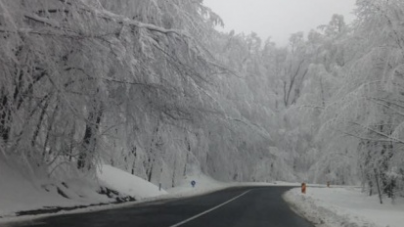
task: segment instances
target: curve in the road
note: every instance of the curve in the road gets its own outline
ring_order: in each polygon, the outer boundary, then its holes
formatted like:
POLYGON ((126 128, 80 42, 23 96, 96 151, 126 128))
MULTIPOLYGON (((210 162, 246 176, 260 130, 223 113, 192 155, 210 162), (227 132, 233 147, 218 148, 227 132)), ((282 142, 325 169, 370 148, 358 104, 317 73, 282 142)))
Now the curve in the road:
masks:
POLYGON ((238 188, 233 188, 205 195, 183 199, 139 205, 135 205, 131 207, 88 213, 57 216, 38 220, 33 223, 19 223, 24 226, 47 227, 155 227, 313 227, 313 225, 293 212, 282 198, 282 194, 292 188, 288 187, 242 187, 238 188))

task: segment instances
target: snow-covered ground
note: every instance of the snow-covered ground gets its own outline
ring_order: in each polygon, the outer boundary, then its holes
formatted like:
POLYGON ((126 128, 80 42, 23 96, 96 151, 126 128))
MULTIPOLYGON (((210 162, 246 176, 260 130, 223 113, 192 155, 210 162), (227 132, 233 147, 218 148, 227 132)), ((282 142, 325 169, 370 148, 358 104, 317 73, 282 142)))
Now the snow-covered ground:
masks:
POLYGON ((119 193, 128 195, 133 197, 139 200, 146 198, 154 197, 164 195, 168 193, 162 189, 161 190, 155 185, 142 179, 138 177, 121 170, 113 167, 109 165, 102 165, 102 168, 98 168, 97 175, 101 185, 119 192, 119 193))
POLYGON ((163 199, 178 198, 211 192, 233 186, 234 185, 219 182, 197 171, 189 176, 185 177, 179 186, 169 190, 169 193, 155 185, 145 180, 109 165, 101 165, 98 167, 96 180, 91 180, 84 178, 80 178, 65 180, 62 182, 56 180, 33 178, 16 169, 13 165, 0 159, 0 223, 4 223, 12 221, 23 221, 55 214, 46 214, 18 216, 18 213, 22 211, 32 211, 44 209, 61 208, 68 208, 70 211, 62 210, 56 214, 86 212, 116 208, 142 202, 163 199), (124 198, 128 196, 136 199, 136 201, 122 204, 110 204, 116 202, 117 198, 124 198), (197 182, 194 188, 190 183, 193 180, 197 182), (100 188, 103 188, 103 194, 100 194, 100 188))
MULTIPOLYGON (((79 209, 74 209, 70 211, 61 211, 56 214, 88 212, 121 207, 148 201, 185 197, 203 194, 231 187, 244 186, 300 186, 299 183, 276 182, 268 183, 226 183, 215 180, 197 170, 190 171, 178 186, 167 190, 161 189, 157 186, 117 168, 107 165, 100 165, 97 172, 97 180, 91 181, 79 178, 67 180, 62 182, 40 179, 33 180, 28 176, 17 170, 9 163, 0 160, 0 224, 12 221, 25 221, 54 214, 45 214, 30 216, 17 217, 17 212, 56 207, 83 207, 79 209), (118 198, 123 198, 127 197, 136 198, 136 201, 122 204, 112 204, 118 198), (100 194, 100 188, 105 189, 104 194, 100 194), (192 180, 196 182, 195 187, 191 185, 192 180), (103 206, 85 206, 103 204, 103 206)), ((323 227, 401 227, 404 222, 404 199, 399 199, 393 204, 385 198, 385 205, 380 205, 377 197, 369 197, 362 193, 356 188, 317 188, 322 185, 309 185, 307 194, 302 195, 299 188, 287 192, 284 197, 298 213, 306 217, 318 226, 323 227)))
POLYGON ((365 194, 361 193, 361 189, 355 188, 312 188, 308 187, 306 195, 301 194, 300 189, 294 189, 288 192, 284 196, 285 200, 288 201, 296 212, 309 219, 318 226, 325 227, 400 227, 404 226, 404 199, 397 199, 394 204, 387 198, 384 199, 384 204, 380 204, 377 196, 370 197, 365 194))
POLYGON ((190 175, 183 178, 180 184, 176 187, 167 190, 169 194, 167 197, 178 197, 191 196, 199 194, 207 193, 211 191, 214 191, 223 189, 230 186, 231 185, 221 182, 217 181, 208 176, 205 175, 201 173, 196 173, 190 175), (191 184, 192 180, 196 182, 194 188, 191 184))
POLYGON ((77 179, 73 179, 62 182, 52 181, 39 178, 35 178, 15 169, 11 161, 7 162, 0 159, 0 217, 14 216, 16 212, 42 208, 59 206, 68 207, 80 205, 87 205, 93 203, 107 203, 113 201, 109 198, 101 195, 96 192, 98 186, 87 181, 77 179), (69 197, 68 199, 64 197, 69 197))
MULTIPOLYGON (((16 217, 16 213, 20 211, 32 210, 53 207, 68 207, 87 206, 91 204, 108 204, 116 201, 116 197, 109 197, 98 193, 100 187, 107 188, 114 192, 118 192, 120 197, 128 196, 136 198, 136 202, 89 207, 59 212, 57 214, 88 212, 121 207, 143 202, 156 200, 188 197, 207 193, 231 187, 244 186, 300 186, 299 183, 276 182, 268 183, 226 183, 217 181, 196 170, 190 172, 178 186, 167 190, 161 189, 157 186, 117 168, 107 165, 101 165, 97 172, 98 182, 91 184, 84 180, 71 180, 60 183, 39 180, 34 182, 6 163, 0 160, 0 168, 1 172, 0 179, 0 225, 12 221, 24 221, 56 214, 45 214, 30 216, 16 217), (195 187, 191 185, 192 180, 196 182, 195 187), (60 190, 67 198, 62 196, 60 190)), ((351 187, 339 188, 318 188, 323 185, 309 185, 306 195, 301 194, 299 188, 293 189, 284 195, 285 200, 290 203, 293 209, 298 213, 307 218, 320 227, 401 227, 404 220, 404 199, 396 200, 394 205, 385 198, 385 205, 380 205, 377 197, 370 197, 361 193, 360 189, 351 187)))
POLYGON ((155 197, 167 194, 164 190, 160 191, 158 187, 140 178, 108 165, 104 165, 100 166, 97 172, 97 177, 93 179, 84 176, 71 179, 66 179, 62 181, 28 176, 22 171, 16 170, 10 163, 0 160, 0 222, 15 219, 19 212, 42 210, 49 210, 61 208, 73 209, 77 207, 82 207, 115 203, 119 200, 124 200, 132 197, 139 201, 146 198, 155 197))

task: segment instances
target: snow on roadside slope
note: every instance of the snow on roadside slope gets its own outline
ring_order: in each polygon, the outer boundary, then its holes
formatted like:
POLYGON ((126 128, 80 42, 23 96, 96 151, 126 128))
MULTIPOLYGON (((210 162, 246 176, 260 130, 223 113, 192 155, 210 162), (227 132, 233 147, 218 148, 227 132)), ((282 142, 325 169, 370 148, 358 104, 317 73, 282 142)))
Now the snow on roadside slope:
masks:
POLYGON ((217 181, 210 177, 200 172, 198 172, 184 177, 179 185, 173 188, 167 190, 169 193, 168 197, 177 197, 188 196, 207 193, 218 190, 224 189, 231 186, 230 184, 222 182, 217 181), (192 181, 196 181, 195 187, 192 187, 191 183, 192 181))
POLYGON ((159 190, 158 186, 146 181, 145 180, 114 167, 105 164, 100 166, 102 168, 98 168, 97 175, 101 185, 119 192, 136 198, 137 200, 147 198, 159 196, 167 194, 167 192, 163 190, 159 190))
MULTIPOLYGON (((29 222, 35 219, 64 214, 92 212, 102 210, 118 208, 132 205, 140 202, 191 196, 199 194, 203 194, 222 189, 232 186, 229 184, 219 182, 203 174, 199 174, 183 180, 183 184, 173 190, 169 193, 163 190, 159 191, 157 186, 152 184, 147 181, 116 168, 108 165, 101 165, 97 173, 99 180, 99 186, 106 187, 119 192, 123 195, 127 195, 135 197, 138 201, 119 204, 113 204, 101 206, 96 206, 68 211, 63 210, 57 213, 53 213, 34 215, 22 216, 16 217, 9 209, 4 215, 0 215, 0 225, 9 222, 29 222), (193 189, 187 181, 191 178, 197 182, 197 186, 193 189)), ((65 207, 69 207, 88 204, 75 200, 66 199, 57 194, 53 197, 47 192, 42 192, 42 195, 36 198, 36 200, 29 209, 40 209, 46 206, 65 207), (49 203, 40 203, 41 200, 51 201, 49 203)), ((25 195, 17 200, 11 201, 20 206, 14 212, 27 210, 26 204, 22 201, 29 197, 25 195)), ((13 175, 5 174, 0 176, 0 180, 5 178, 2 176, 9 176, 13 179, 18 179, 13 175)), ((0 193, 0 195, 6 196, 10 193, 0 193)), ((89 191, 85 187, 80 190, 89 191)), ((19 180, 19 182, 23 182, 27 180, 19 180)), ((0 208, 2 207, 2 203, 0 203, 0 208)), ((28 185, 31 183, 24 182, 28 185)), ((105 195, 103 198, 108 199, 105 195)), ((93 203, 97 201, 96 199, 93 203)))
POLYGON ((299 189, 292 189, 284 195, 285 200, 290 203, 292 207, 298 213, 307 218, 318 226, 325 227, 402 227, 404 220, 404 199, 397 200, 395 205, 391 204, 391 201, 385 200, 385 204, 381 205, 376 197, 370 197, 360 192, 360 189, 354 188, 308 188, 306 195, 301 194, 299 189))
POLYGON ((116 202, 117 197, 121 197, 132 196, 139 200, 144 198, 153 197, 166 194, 166 191, 159 191, 158 187, 140 178, 108 165, 103 165, 99 167, 98 174, 99 182, 85 178, 78 177, 61 181, 53 179, 45 179, 33 178, 33 176, 27 176, 15 168, 15 164, 11 160, 5 161, 0 158, 0 222, 6 218, 14 217, 20 212, 57 208, 70 208, 80 206, 88 206, 93 204, 110 203, 116 202), (101 187, 111 189, 118 192, 120 195, 115 195, 110 198, 100 193, 101 187))
POLYGON ((41 183, 39 179, 34 182, 29 180, 29 177, 18 171, 13 168, 12 165, 0 159, 0 216, 4 216, 12 214, 19 211, 37 209, 46 206, 73 206, 75 203, 59 195, 51 185, 45 185, 45 182, 41 183), (41 185, 44 185, 42 188, 41 185))

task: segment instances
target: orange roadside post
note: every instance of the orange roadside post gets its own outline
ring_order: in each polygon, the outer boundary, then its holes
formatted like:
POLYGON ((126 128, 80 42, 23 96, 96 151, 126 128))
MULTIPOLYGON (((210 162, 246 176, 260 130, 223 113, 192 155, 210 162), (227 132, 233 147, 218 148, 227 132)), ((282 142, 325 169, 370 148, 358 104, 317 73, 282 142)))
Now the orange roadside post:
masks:
POLYGON ((301 192, 304 194, 306 194, 306 184, 304 183, 302 183, 301 188, 301 192))

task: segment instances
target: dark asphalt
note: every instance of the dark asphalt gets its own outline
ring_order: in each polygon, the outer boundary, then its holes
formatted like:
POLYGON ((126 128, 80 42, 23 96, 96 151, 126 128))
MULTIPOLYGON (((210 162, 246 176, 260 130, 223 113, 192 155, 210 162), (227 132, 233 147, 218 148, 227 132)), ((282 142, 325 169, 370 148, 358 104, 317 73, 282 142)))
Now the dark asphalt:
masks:
POLYGON ((245 187, 241 188, 233 188, 201 196, 183 199, 152 203, 91 213, 86 213, 57 216, 44 219, 39 219, 33 222, 27 223, 20 223, 16 226, 55 227, 175 227, 179 226, 184 227, 314 227, 309 222, 294 213, 283 200, 281 196, 284 192, 290 189, 289 187, 245 187), (179 223, 213 208, 248 191, 248 193, 212 211, 183 224, 177 225, 179 223))

